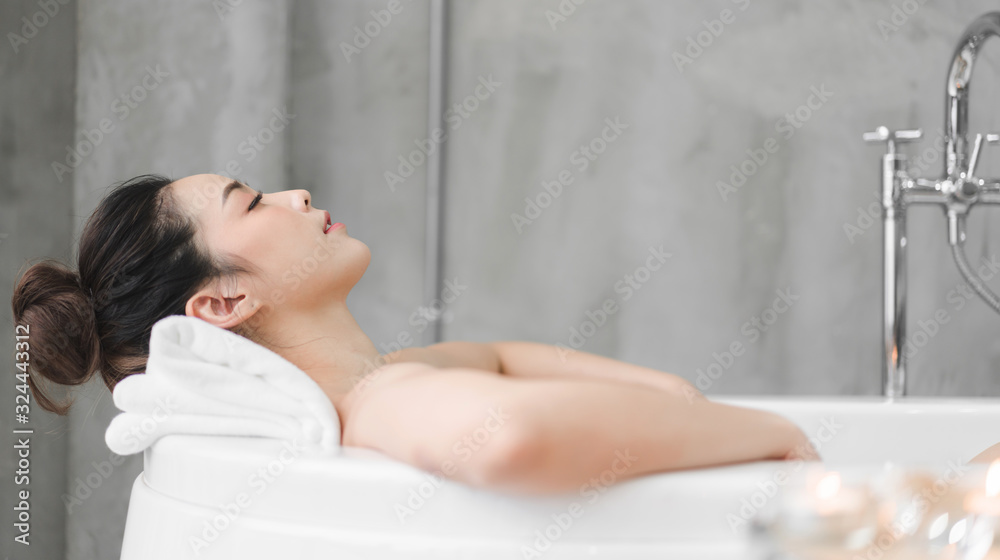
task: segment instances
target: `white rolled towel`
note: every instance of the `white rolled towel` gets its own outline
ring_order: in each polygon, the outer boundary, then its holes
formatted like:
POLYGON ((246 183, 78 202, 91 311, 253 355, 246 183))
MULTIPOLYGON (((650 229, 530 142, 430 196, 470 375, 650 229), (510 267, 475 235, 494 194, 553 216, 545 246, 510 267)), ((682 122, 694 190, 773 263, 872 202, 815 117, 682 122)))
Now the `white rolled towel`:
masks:
POLYGON ((104 437, 109 449, 120 455, 139 453, 167 434, 241 435, 293 440, 304 446, 307 454, 330 455, 340 447, 340 421, 334 406, 318 384, 303 371, 274 352, 245 338, 195 317, 172 315, 155 322, 151 332, 150 352, 145 373, 133 374, 118 382, 113 392, 114 403, 122 412, 111 421, 104 437))

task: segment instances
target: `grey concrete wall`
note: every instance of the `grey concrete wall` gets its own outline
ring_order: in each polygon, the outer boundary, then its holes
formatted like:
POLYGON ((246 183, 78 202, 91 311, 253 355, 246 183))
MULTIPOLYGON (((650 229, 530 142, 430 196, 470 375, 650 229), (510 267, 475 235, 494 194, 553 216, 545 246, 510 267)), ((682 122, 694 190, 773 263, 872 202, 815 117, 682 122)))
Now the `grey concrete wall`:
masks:
MULTIPOLYGON (((962 27, 993 3, 925 4, 895 25, 893 2, 588 1, 558 21, 547 17, 561 2, 464 0, 453 3, 445 149, 445 277, 461 286, 444 316, 444 339, 517 339, 562 344, 698 379, 718 357, 720 377, 708 384, 707 393, 874 394, 880 390, 880 230, 858 216, 876 199, 880 147, 863 145, 860 134, 878 125, 924 128, 928 139, 910 149, 915 155, 931 148, 943 122, 944 75, 953 44, 962 27), (756 149, 777 148, 745 182, 723 196, 718 187, 756 149), (778 289, 798 298, 763 331, 743 326, 773 308, 778 289), (676 60, 701 33, 706 46, 681 65, 676 60), (605 320, 591 332, 585 322, 604 306, 605 320), (832 93, 806 111, 814 87, 832 93), (591 143, 602 151, 591 162, 579 149, 591 143), (783 118, 798 111, 809 116, 796 127, 783 118), (737 342, 745 351, 731 361, 723 354, 737 342), (525 196, 547 206, 527 215, 525 196), (729 8, 733 22, 712 25, 729 8), (557 194, 545 202, 543 181, 557 194), (662 246, 662 262, 647 259, 662 246)), ((81 225, 110 184, 147 171, 179 176, 210 171, 239 177, 267 191, 301 187, 372 249, 372 263, 349 301, 363 329, 384 350, 408 335, 419 340, 423 299, 425 164, 413 153, 427 138, 427 1, 403 2, 403 10, 358 52, 344 52, 385 1, 234 2, 220 14, 210 2, 82 0, 77 14, 55 18, 21 53, 0 49, 0 235, 1 281, 10 286, 23 259, 47 256, 73 260, 81 225), (113 126, 68 175, 57 176, 50 165, 102 124, 113 126), (272 110, 284 108, 296 117, 253 157, 241 144, 267 127, 272 110), (412 175, 395 182, 401 158, 414 158, 412 175)), ((117 411, 98 380, 80 390, 68 425, 40 414, 38 530, 49 543, 39 557, 117 558, 131 484, 141 468, 141 457, 113 458, 103 443, 104 428, 117 411), (87 495, 66 514, 61 497, 87 495), (96 472, 101 482, 88 493, 79 485, 96 472), (117 463, 105 477, 100 464, 117 463)), ((917 208, 910 213, 910 332, 943 308, 950 318, 911 359, 911 393, 919 395, 1000 395, 1000 320, 978 301, 955 297, 960 280, 946 249, 943 217, 935 209, 917 208)), ((976 69, 971 113, 974 132, 999 129, 1000 44, 995 40, 976 69)), ((969 254, 974 260, 998 254, 997 210, 977 209, 969 224, 969 254)), ((0 6, 4 32, 38 4, 21 2, 0 6)), ((1000 176, 1000 153, 985 151, 981 170, 1000 176)), ((940 172, 940 154, 930 150, 923 165, 928 175, 940 172)), ((0 489, 10 496, 6 473, 0 489)))
POLYGON ((29 263, 46 256, 69 261, 73 231, 72 175, 56 180, 50 162, 61 159, 74 136, 73 110, 76 60, 75 1, 52 5, 47 13, 34 0, 0 2, 0 31, 4 40, 0 46, 0 292, 6 295, 0 308, 0 322, 3 326, 3 381, 0 385, 0 400, 3 410, 0 416, 0 511, 0 555, 4 558, 45 559, 63 558, 66 545, 64 505, 61 497, 65 490, 70 426, 65 418, 47 413, 32 402, 26 424, 15 421, 15 395, 20 395, 15 386, 14 352, 15 334, 9 298, 18 274, 29 263), (28 491, 30 521, 29 547, 14 542, 15 499, 22 490, 28 491), (15 471, 19 469, 14 440, 26 436, 12 434, 12 429, 31 429, 28 484, 16 484, 15 471))
POLYGON ((399 167, 398 156, 415 149, 414 140, 426 137, 428 96, 428 1, 402 1, 398 14, 391 14, 385 25, 374 26, 371 11, 386 11, 386 1, 332 2, 321 0, 302 0, 295 4, 291 46, 291 104, 301 116, 291 128, 288 162, 288 188, 304 188, 313 193, 315 206, 329 211, 334 222, 344 222, 351 236, 366 242, 373 256, 365 275, 348 297, 348 304, 363 330, 384 353, 401 343, 420 344, 421 337, 429 334, 428 324, 409 318, 431 302, 423 302, 425 167, 417 167, 409 177, 389 188, 384 174, 399 167), (370 25, 378 34, 367 41, 354 30, 370 25))
MULTIPOLYGON (((997 7, 995 2, 925 3, 903 21, 889 2, 587 2, 562 19, 546 17, 559 1, 454 2, 451 102, 474 95, 478 78, 491 75, 502 84, 465 119, 448 144, 447 271, 470 286, 452 307, 456 319, 446 327, 445 338, 522 339, 572 346, 696 379, 718 363, 701 383, 708 393, 873 394, 880 392, 881 280, 881 230, 877 222, 858 236, 845 231, 876 198, 882 147, 862 144, 861 134, 883 124, 893 128, 923 127, 928 139, 911 149, 915 155, 931 147, 943 124, 945 74, 958 34, 976 15, 997 7), (770 138, 773 154, 735 192, 719 188, 754 150, 759 154, 770 138), (593 162, 573 153, 600 136, 609 117, 628 126, 593 162), (625 284, 645 262, 649 248, 662 246, 671 256, 637 288, 625 284), (556 181, 562 171, 568 184, 537 215, 527 214, 525 197, 547 204, 542 182, 556 181), (785 288, 798 298, 784 313, 766 312, 785 288), (613 312, 599 329, 584 325, 607 299, 613 312), (729 359, 724 352, 738 342, 743 355, 729 359), (517 228, 511 214, 536 217, 517 228), (743 327, 757 315, 774 324, 743 327), (814 87, 831 94, 809 101, 814 87), (707 45, 687 52, 689 38, 707 45), (572 327, 591 335, 572 338, 572 327), (797 111, 806 119, 786 120, 797 111)), ((937 209, 915 208, 910 215, 910 332, 942 309, 948 318, 910 361, 910 388, 913 395, 1000 395, 1000 319, 981 302, 948 295, 962 282, 947 250, 943 215, 937 209)), ((1000 41, 992 41, 974 73, 971 130, 996 131, 1000 118, 995 102, 1000 75, 1000 41)), ((1000 240, 997 210, 977 209, 970 218, 968 251, 971 260, 997 256, 1000 240)), ((1000 152, 986 148, 983 173, 1000 174, 1000 152)), ((931 151, 925 175, 940 174, 942 158, 931 151)))
MULTIPOLYGON (((157 172, 176 177, 205 172, 217 172, 238 177, 263 190, 279 190, 285 179, 286 130, 268 130, 274 112, 287 110, 289 4, 285 2, 241 2, 230 10, 217 11, 212 2, 166 0, 138 3, 116 0, 87 0, 80 2, 76 127, 79 133, 100 128, 103 120, 110 130, 74 170, 76 233, 111 184, 142 173, 157 172), (253 148, 249 136, 260 138, 262 149, 253 148)), ((118 412, 105 385, 96 378, 79 392, 71 417, 68 478, 70 495, 81 499, 67 517, 67 558, 73 560, 118 558, 131 486, 142 469, 142 455, 119 457, 108 450, 103 440, 107 425, 118 412), (114 465, 109 475, 101 470, 104 463, 114 465)))

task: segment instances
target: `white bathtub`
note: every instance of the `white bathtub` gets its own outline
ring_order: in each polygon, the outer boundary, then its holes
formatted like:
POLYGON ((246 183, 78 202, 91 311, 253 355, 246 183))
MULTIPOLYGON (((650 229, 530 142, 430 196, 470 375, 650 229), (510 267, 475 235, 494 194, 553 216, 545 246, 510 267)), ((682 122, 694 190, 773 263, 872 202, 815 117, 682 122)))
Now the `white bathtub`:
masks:
MULTIPOLYGON (((748 533, 732 516, 747 515, 780 468, 787 471, 792 463, 767 462, 653 475, 557 496, 516 497, 470 488, 458 483, 433 479, 429 474, 366 449, 344 447, 339 457, 320 459, 299 456, 286 465, 279 458, 285 443, 271 439, 195 436, 167 436, 145 451, 145 470, 133 484, 124 537, 121 560, 324 558, 353 559, 557 559, 748 558, 748 533), (255 472, 269 465, 276 475, 268 482, 255 472)), ((719 398, 715 401, 775 411, 795 421, 807 435, 814 436, 828 467, 852 472, 876 471, 887 463, 943 468, 950 462, 963 463, 1000 439, 1000 399, 912 399, 889 404, 878 398, 719 398)))

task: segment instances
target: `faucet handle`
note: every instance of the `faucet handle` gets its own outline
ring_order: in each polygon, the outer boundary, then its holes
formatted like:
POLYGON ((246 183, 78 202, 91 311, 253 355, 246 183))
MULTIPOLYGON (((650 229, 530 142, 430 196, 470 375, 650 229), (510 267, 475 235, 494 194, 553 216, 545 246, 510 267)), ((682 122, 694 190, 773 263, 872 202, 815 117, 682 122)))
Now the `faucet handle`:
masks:
POLYGON ((887 144, 889 153, 895 153, 895 144, 909 142, 917 140, 922 137, 922 129, 910 130, 901 130, 891 131, 885 126, 878 126, 875 131, 863 133, 863 137, 864 141, 873 143, 876 142, 884 142, 887 144))
POLYGON ((1000 143, 1000 134, 994 133, 988 133, 984 136, 982 133, 977 133, 970 157, 966 177, 973 177, 978 163, 979 155, 984 138, 987 143, 994 144, 1000 143))

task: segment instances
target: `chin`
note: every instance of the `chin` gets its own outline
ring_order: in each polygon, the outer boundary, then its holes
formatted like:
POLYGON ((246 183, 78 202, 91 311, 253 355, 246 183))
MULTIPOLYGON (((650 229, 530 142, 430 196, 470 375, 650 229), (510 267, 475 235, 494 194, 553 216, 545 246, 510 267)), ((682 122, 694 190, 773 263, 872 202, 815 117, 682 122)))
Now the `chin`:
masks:
POLYGON ((331 282, 327 289, 335 293, 341 293, 345 296, 363 276, 371 260, 371 253, 369 248, 366 244, 359 240, 352 238, 350 242, 343 245, 338 249, 337 254, 331 265, 335 270, 330 277, 331 282))
POLYGON ((361 251, 361 257, 363 257, 359 260, 359 264, 358 281, 362 277, 367 268, 370 263, 371 259, 371 254, 370 249, 364 242, 358 241, 361 251))

